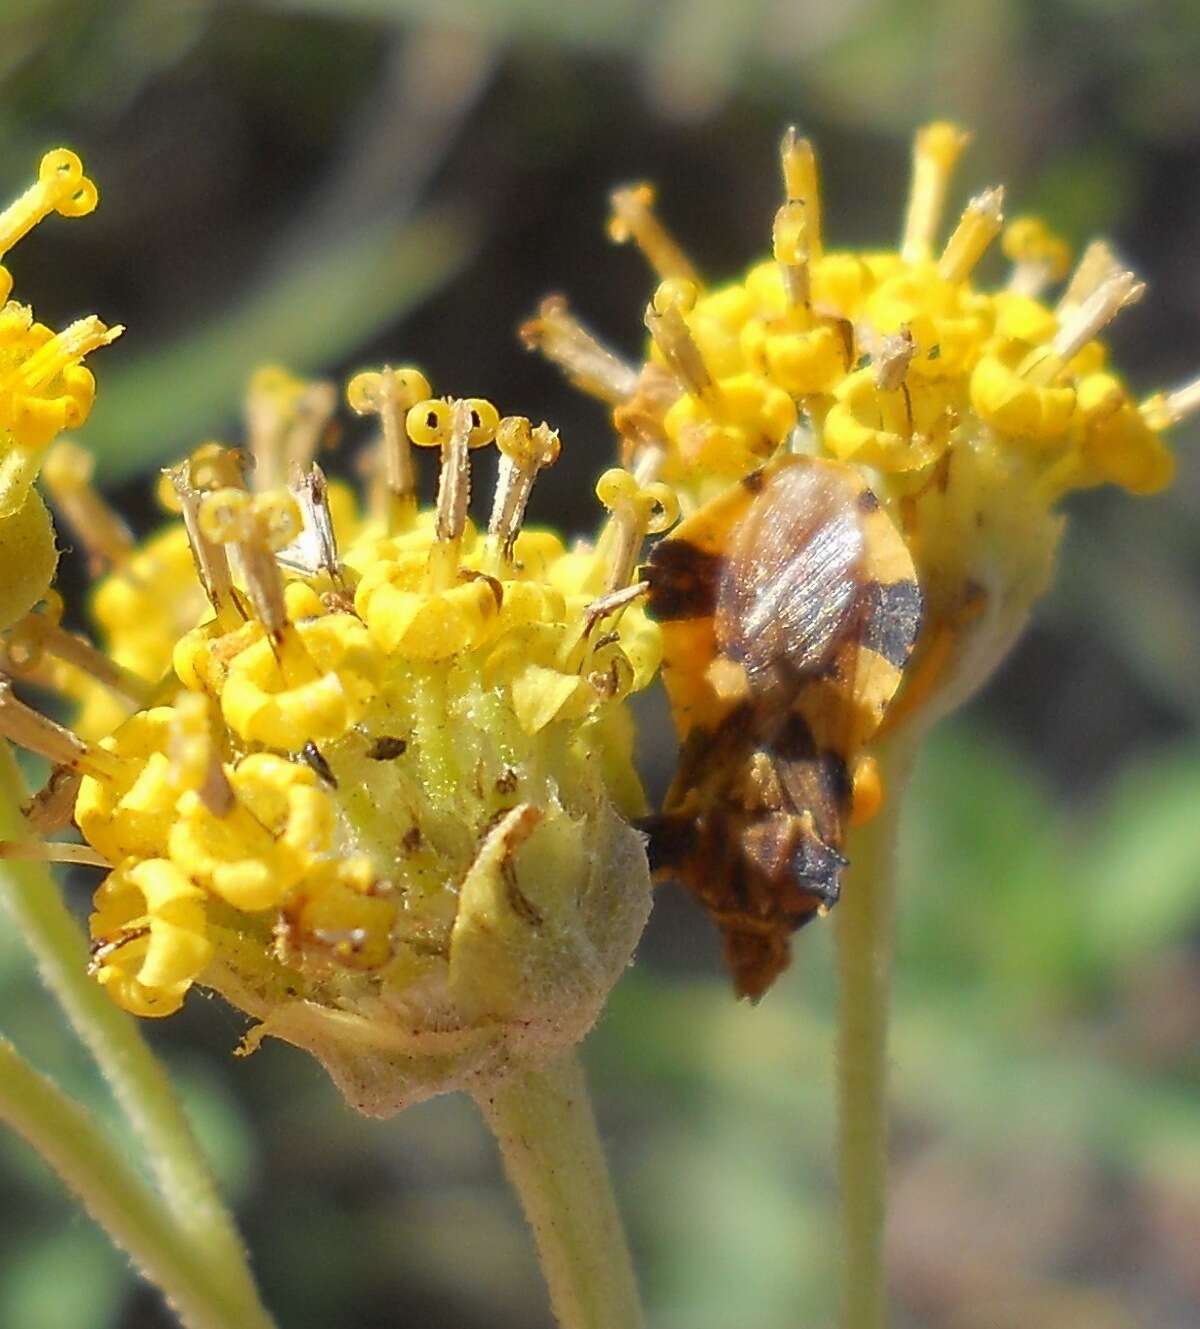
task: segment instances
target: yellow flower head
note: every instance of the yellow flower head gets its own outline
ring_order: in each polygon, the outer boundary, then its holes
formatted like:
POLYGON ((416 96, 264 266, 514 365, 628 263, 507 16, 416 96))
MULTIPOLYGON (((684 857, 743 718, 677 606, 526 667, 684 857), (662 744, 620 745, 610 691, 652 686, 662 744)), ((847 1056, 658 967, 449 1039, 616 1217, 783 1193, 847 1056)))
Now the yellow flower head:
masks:
POLYGON ((95 975, 119 1004, 141 1015, 169 1015, 196 981, 219 991, 261 1022, 252 1039, 273 1033, 312 1050, 363 1110, 382 1113, 520 1058, 540 1059, 582 1037, 630 956, 649 909, 649 881, 642 839, 628 821, 644 811, 624 699, 656 675, 660 634, 644 613, 634 573, 645 537, 675 519, 667 488, 616 468, 597 487, 608 516, 595 542, 566 549, 557 535, 522 524, 536 474, 559 457, 559 435, 478 399, 435 398, 418 370, 386 368, 357 375, 347 389, 350 408, 379 422, 366 511, 311 462, 336 403, 327 384, 304 384, 275 369, 255 375, 248 399, 249 454, 207 443, 164 476, 175 523, 137 548, 92 487, 86 456, 62 444, 46 466, 53 495, 94 561, 110 567, 94 597, 106 654, 62 629, 56 596, 20 621, 7 638, 8 667, 83 700, 82 734, 58 728, 5 693, 0 708, 2 731, 47 756, 77 788, 69 814, 110 873, 97 893, 92 923, 95 975), (498 448, 499 478, 486 531, 468 518, 473 453, 498 448), (440 469, 436 504, 422 509, 416 499, 420 452, 433 453, 440 469))
POLYGON ((521 333, 581 386, 609 403, 627 461, 659 476, 674 488, 686 515, 780 453, 793 452, 843 461, 861 472, 913 552, 926 608, 924 628, 898 715, 936 696, 927 716, 956 705, 989 674, 1014 639, 1049 577, 1062 526, 1054 505, 1070 490, 1108 483, 1145 495, 1169 484, 1174 466, 1161 433, 1199 403, 1196 386, 1137 404, 1111 369, 1098 333, 1144 289, 1102 243, 1089 246, 1055 304, 1044 293, 1070 270, 1067 246, 1038 220, 1023 216, 1005 227, 1002 189, 986 189, 970 202, 946 239, 940 239, 948 181, 968 137, 955 126, 937 122, 916 134, 910 201, 896 251, 837 252, 826 248, 813 146, 789 130, 782 143, 783 202, 774 219, 771 253, 735 282, 707 286, 652 211, 653 194, 646 185, 614 192, 611 235, 639 245, 661 282, 644 312, 650 338, 645 365, 626 366, 571 317, 561 296, 548 300, 521 333), (976 264, 997 238, 1013 266, 1006 287, 987 291, 972 284, 976 264))
MULTIPOLYGON (((45 448, 60 431, 82 425, 90 411, 95 393, 95 380, 82 362, 87 354, 120 336, 122 328, 109 328, 94 316, 83 317, 59 332, 35 321, 31 307, 9 300, 13 282, 7 267, 0 266, 0 627, 6 626, 28 611, 50 584, 57 560, 49 517, 33 486, 45 448)), ((0 214, 0 259, 43 218, 54 212, 72 218, 89 214, 99 200, 95 185, 85 176, 78 156, 66 149, 57 149, 43 156, 36 182, 0 214)))

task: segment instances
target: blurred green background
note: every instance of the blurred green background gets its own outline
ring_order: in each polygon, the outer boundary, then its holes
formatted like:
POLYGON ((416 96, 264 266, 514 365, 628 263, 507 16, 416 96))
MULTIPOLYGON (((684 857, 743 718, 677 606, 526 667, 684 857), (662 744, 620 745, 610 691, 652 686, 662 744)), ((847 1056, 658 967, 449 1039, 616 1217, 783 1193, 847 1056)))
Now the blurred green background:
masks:
MULTIPOLYGON (((607 188, 626 178, 656 179, 666 217, 708 273, 734 272, 765 247, 777 196, 776 135, 793 119, 818 141, 832 241, 881 243, 898 234, 913 126, 949 114, 976 128, 956 198, 1006 179, 1013 211, 1041 210, 1076 243, 1105 233, 1149 281, 1151 295, 1116 327, 1118 358, 1139 390, 1174 384, 1200 370, 1200 7, 1166 0, 667 0, 574 4, 544 0, 284 0, 256 5, 150 0, 9 0, 0 6, 0 151, 6 194, 22 188, 40 151, 63 141, 80 150, 104 197, 93 219, 41 227, 10 260, 20 291, 51 324, 93 309, 130 331, 98 364, 99 403, 87 432, 115 498, 146 526, 151 467, 204 436, 236 437, 240 384, 264 357, 330 375, 387 358, 421 362, 439 392, 477 394, 562 427, 566 455, 534 494, 534 516, 579 530, 593 524, 588 482, 610 453, 602 413, 520 349, 511 330, 547 289, 565 289, 592 325, 632 354, 650 282, 636 255, 609 247, 603 233, 607 188)), ((1198 427, 1177 431, 1181 475, 1171 493, 1144 503, 1099 492, 1078 497, 1057 587, 1000 677, 926 752, 908 810, 893 1059, 895 1114, 890 1267, 898 1329, 1184 1329, 1200 1321, 1200 557, 1198 427)), ((830 929, 800 937, 796 966, 758 1010, 736 1006, 725 991, 708 925, 670 888, 663 890, 639 959, 586 1048, 604 1129, 656 1329, 795 1329, 829 1322, 833 1285, 830 929)), ((235 1062, 241 1022, 218 1002, 193 998, 184 1014, 147 1031, 175 1074, 242 1220, 266 1294, 284 1329, 547 1327, 544 1290, 493 1149, 467 1102, 443 1098, 385 1124, 356 1119, 306 1057, 278 1044, 235 1062)), ((171 1320, 37 1161, 0 1135, 0 1325, 5 1329, 157 1329, 171 1320)), ((0 930, 0 1023, 39 1064, 103 1113, 105 1096, 33 977, 19 938, 0 930)), ((643 707, 643 759, 653 793, 672 759, 661 703, 643 707)), ((90 882, 67 882, 82 908, 90 882)))

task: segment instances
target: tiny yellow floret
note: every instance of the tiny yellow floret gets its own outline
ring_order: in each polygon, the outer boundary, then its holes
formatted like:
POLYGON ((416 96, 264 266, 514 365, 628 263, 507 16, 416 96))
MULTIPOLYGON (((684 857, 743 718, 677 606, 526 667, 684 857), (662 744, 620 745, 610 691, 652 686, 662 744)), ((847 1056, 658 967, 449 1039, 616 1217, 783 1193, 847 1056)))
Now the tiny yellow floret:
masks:
MULTIPOLYGON (((9 300, 13 282, 7 268, 0 266, 0 307, 0 548, 0 628, 8 627, 36 603, 51 582, 56 562, 53 531, 45 507, 32 491, 46 447, 66 428, 77 428, 87 420, 95 395, 95 380, 82 362, 88 354, 118 338, 121 327, 110 328, 94 316, 81 318, 59 333, 35 320, 31 307, 9 300)), ((93 210, 99 200, 95 184, 84 175, 80 159, 67 149, 57 149, 43 156, 36 182, 0 214, 0 258, 50 213, 82 218, 93 210)))

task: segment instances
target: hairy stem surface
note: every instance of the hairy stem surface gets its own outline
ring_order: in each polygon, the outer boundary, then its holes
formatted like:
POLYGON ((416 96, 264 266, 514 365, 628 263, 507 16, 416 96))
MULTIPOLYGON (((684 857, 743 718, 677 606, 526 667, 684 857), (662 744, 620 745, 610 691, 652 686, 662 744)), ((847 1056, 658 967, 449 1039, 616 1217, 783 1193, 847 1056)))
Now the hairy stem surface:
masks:
POLYGON ((188 1238, 164 1218, 160 1199, 80 1106, 31 1068, 6 1040, 0 1039, 0 1118, 32 1146, 82 1202, 87 1211, 130 1256, 145 1276, 162 1290, 186 1329, 233 1329, 265 1322, 245 1318, 244 1307, 220 1278, 199 1259, 188 1238))
POLYGON ((575 1054, 571 1052, 545 1070, 518 1073, 476 1095, 480 1107, 499 1144, 509 1179, 519 1195, 534 1236, 555 1315, 563 1329, 640 1329, 644 1322, 633 1268, 619 1216, 582 1069, 575 1054))
POLYGON ((887 1046, 897 838, 902 801, 912 761, 912 748, 894 745, 880 754, 886 792, 886 804, 872 821, 851 833, 842 897, 834 911, 839 990, 838 1009, 838 1169, 841 1215, 841 1329, 883 1329, 887 1318, 883 1248, 886 1211, 887 1159, 887 1046))
MULTIPOLYGON (((218 1196, 213 1178, 165 1071, 146 1044, 133 1019, 116 1006, 87 974, 87 947, 81 932, 62 900, 59 888, 47 866, 40 862, 7 861, 0 864, 0 898, 16 928, 33 953, 42 979, 62 1006, 77 1034, 95 1059, 136 1134, 171 1215, 201 1260, 206 1260, 243 1305, 241 1323, 250 1329, 271 1324, 260 1302, 235 1224, 218 1196)), ((23 782, 8 745, 0 741, 0 839, 21 839, 29 834, 19 809, 24 796, 23 782)))

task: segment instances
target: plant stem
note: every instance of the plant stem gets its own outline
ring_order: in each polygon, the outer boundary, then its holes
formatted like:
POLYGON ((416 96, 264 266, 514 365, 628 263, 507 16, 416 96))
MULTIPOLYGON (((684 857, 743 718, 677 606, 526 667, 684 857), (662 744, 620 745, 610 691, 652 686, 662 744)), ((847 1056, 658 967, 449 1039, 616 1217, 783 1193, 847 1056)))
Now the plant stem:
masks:
MULTIPOLYGON (((33 952, 41 978, 59 1002, 75 1030, 96 1061, 137 1136, 175 1222, 196 1251, 239 1298, 243 1308, 240 1323, 250 1328, 270 1326, 270 1319, 262 1308, 235 1224, 218 1196, 211 1173, 166 1073, 145 1042, 134 1020, 115 1006, 86 972, 88 950, 79 928, 63 902, 56 882, 44 863, 9 860, 0 865, 0 897, 21 936, 33 952)), ((0 838, 18 839, 29 835, 19 808, 24 795, 22 778, 7 744, 0 742, 0 838)))
POLYGON ((616 1204, 581 1065, 573 1052, 544 1070, 519 1072, 475 1096, 499 1144, 509 1179, 520 1198, 532 1229, 554 1312, 562 1329, 640 1329, 644 1322, 635 1276, 616 1204))
POLYGON ((164 1219, 160 1199, 80 1106, 31 1068, 7 1041, 0 1038, 0 1119, 22 1136, 77 1195, 89 1213, 131 1257, 144 1275, 161 1289, 187 1329, 238 1329, 247 1324, 240 1302, 193 1250, 189 1238, 164 1219))
POLYGON ((842 897, 834 911, 839 990, 838 1071, 838 1167, 841 1221, 841 1329, 883 1329, 887 1319, 883 1249, 887 1175, 887 1045, 897 836, 902 802, 914 751, 908 743, 885 749, 879 756, 886 792, 886 804, 873 820, 851 833, 842 897))

